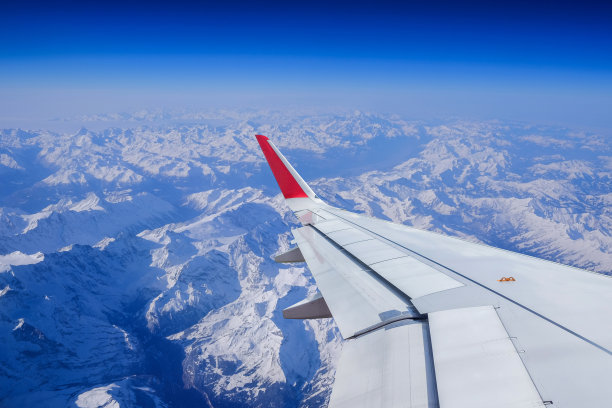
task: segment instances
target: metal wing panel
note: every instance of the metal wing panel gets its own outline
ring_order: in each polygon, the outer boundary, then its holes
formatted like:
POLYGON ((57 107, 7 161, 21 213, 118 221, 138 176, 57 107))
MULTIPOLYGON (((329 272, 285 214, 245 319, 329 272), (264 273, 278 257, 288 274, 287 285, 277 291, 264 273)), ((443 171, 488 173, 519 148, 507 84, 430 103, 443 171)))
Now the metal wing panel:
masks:
POLYGON ((347 228, 340 230, 326 233, 326 235, 339 245, 344 246, 358 242, 370 240, 374 240, 371 236, 359 230, 347 226, 347 228))
POLYGON ((537 313, 548 320, 556 322, 563 326, 612 352, 612 277, 598 274, 520 254, 433 233, 336 210, 325 210, 354 226, 358 226, 377 237, 386 239, 404 248, 416 257, 432 264, 440 271, 455 279, 481 286, 501 297, 505 297, 537 313), (515 282, 498 282, 503 277, 515 277, 515 282))
POLYGON ((367 265, 371 265, 386 260, 398 258, 407 256, 406 254, 378 240, 374 240, 370 241, 363 241, 343 246, 345 249, 358 258, 367 265))
POLYGON ((413 299, 413 303, 419 312, 431 315, 437 311, 493 304, 499 308, 497 312, 506 330, 521 350, 520 357, 544 399, 554 402, 552 406, 576 407, 591 406, 606 406, 612 399, 612 390, 607 379, 612 369, 611 337, 612 333, 612 281, 609 277, 515 253, 411 228, 340 211, 329 209, 340 218, 365 232, 391 241, 413 253, 414 257, 466 285, 413 299), (502 276, 514 276, 515 282, 497 282, 502 276), (568 387, 568 376, 572 379, 568 387))
POLYGON ((492 306, 458 309, 428 314, 439 400, 443 408, 487 408, 491 407, 524 408, 544 407, 544 404, 495 310, 492 306))
POLYGON ((330 220, 326 220, 322 222, 317 222, 317 229, 326 234, 338 231, 344 230, 351 229, 351 225, 337 219, 332 219, 330 220))
POLYGON ((406 301, 396 295, 381 281, 366 271, 358 264, 311 227, 307 226, 292 231, 297 243, 337 324, 344 338, 350 337, 357 332, 379 323, 388 317, 411 312, 406 301))
POLYGON ((407 252, 402 251, 382 241, 375 236, 364 232, 339 219, 333 219, 329 221, 315 223, 314 227, 362 262, 367 265, 376 273, 412 299, 433 293, 462 286, 462 283, 407 255, 407 252))
POLYGON ((333 408, 349 408, 396 407, 413 408, 438 407, 434 374, 427 323, 420 321, 405 321, 392 324, 363 336, 345 342, 337 367, 334 386, 329 406, 333 408))
POLYGON ((460 282, 451 278, 444 274, 437 271, 429 266, 410 257, 402 257, 377 263, 371 266, 375 271, 403 292, 413 299, 434 293, 463 286, 460 282))

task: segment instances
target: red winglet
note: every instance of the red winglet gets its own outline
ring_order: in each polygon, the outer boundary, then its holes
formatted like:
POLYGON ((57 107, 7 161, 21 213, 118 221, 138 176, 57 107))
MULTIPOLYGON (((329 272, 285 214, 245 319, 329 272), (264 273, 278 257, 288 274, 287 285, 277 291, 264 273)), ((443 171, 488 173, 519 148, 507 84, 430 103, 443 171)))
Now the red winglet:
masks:
POLYGON ((261 135, 256 135, 257 140, 271 169, 285 199, 293 198, 308 197, 307 195, 280 158, 268 142, 269 139, 265 136, 261 135))

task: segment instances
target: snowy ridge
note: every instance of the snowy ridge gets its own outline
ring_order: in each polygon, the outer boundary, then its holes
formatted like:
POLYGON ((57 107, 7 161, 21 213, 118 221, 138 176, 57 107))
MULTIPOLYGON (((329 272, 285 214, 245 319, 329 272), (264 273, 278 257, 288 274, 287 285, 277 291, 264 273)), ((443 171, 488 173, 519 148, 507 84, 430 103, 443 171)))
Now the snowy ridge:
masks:
POLYGON ((602 135, 518 124, 456 121, 438 124, 411 122, 398 117, 366 113, 316 114, 221 110, 197 113, 149 111, 85 118, 102 129, 63 133, 9 129, 0 131, 0 343, 0 406, 136 406, 319 407, 327 402, 342 341, 332 321, 284 321, 280 311, 317 290, 304 265, 285 266, 273 263, 273 256, 290 248, 290 228, 298 222, 287 209, 252 135, 259 133, 269 135, 324 200, 344 208, 609 274, 612 262, 611 214, 612 151, 602 135), (124 127, 107 127, 121 121, 124 127))

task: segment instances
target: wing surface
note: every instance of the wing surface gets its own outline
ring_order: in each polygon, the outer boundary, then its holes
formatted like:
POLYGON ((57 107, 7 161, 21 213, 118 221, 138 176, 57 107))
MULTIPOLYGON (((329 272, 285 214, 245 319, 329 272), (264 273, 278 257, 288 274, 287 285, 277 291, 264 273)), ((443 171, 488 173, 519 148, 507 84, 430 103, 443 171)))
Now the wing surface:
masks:
POLYGON ((319 199, 266 137, 257 137, 288 204, 304 227, 292 230, 297 244, 342 335, 346 340, 329 406, 473 407, 572 407, 607 406, 612 400, 612 387, 607 386, 612 370, 612 278, 551 262, 353 213, 329 206, 319 199), (415 342, 415 332, 423 332, 423 342, 415 342), (404 367, 413 363, 422 369, 410 371, 404 367), (294 182, 283 181, 283 177, 294 177, 294 182), (284 164, 287 171, 273 169, 284 164))
POLYGON ((329 406, 345 408, 399 407, 439 408, 437 396, 427 321, 409 320, 401 320, 367 334, 345 342, 337 369, 334 387, 329 406))

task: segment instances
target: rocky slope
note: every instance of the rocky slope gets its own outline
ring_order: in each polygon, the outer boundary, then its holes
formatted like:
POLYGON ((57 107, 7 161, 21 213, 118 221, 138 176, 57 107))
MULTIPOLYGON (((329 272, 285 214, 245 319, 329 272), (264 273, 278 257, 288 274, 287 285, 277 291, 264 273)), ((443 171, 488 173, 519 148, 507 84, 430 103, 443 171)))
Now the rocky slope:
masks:
POLYGON ((305 266, 280 266, 271 259, 290 246, 290 230, 297 220, 288 212, 253 137, 257 132, 270 136, 323 199, 344 208, 609 274, 612 259, 611 216, 612 155, 605 136, 561 129, 492 122, 417 123, 394 116, 361 113, 317 114, 238 111, 175 114, 149 112, 82 118, 101 130, 69 133, 7 129, 0 131, 0 344, 0 406, 110 406, 319 407, 327 401, 342 340, 332 321, 290 321, 282 319, 281 310, 317 290, 305 266))

